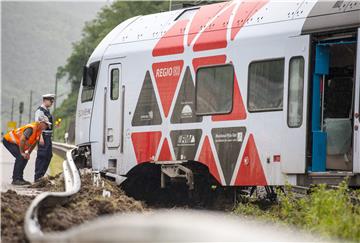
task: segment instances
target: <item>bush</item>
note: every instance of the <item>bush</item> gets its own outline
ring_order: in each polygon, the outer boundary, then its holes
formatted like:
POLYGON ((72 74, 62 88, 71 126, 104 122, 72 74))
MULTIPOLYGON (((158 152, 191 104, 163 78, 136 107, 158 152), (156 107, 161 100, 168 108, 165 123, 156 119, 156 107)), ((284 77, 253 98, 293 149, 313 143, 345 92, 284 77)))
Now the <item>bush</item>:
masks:
POLYGON ((281 222, 291 225, 295 225, 311 232, 318 233, 324 236, 334 237, 344 239, 358 241, 360 240, 360 205, 352 203, 350 194, 358 198, 360 201, 359 193, 353 193, 351 194, 347 185, 347 180, 341 183, 337 189, 327 189, 326 185, 321 185, 314 187, 308 196, 301 198, 296 198, 292 192, 290 186, 287 186, 287 195, 279 191, 278 194, 279 199, 277 203, 270 207, 264 208, 259 207, 258 201, 253 201, 246 204, 239 204, 234 211, 237 214, 256 216, 267 220, 281 222))

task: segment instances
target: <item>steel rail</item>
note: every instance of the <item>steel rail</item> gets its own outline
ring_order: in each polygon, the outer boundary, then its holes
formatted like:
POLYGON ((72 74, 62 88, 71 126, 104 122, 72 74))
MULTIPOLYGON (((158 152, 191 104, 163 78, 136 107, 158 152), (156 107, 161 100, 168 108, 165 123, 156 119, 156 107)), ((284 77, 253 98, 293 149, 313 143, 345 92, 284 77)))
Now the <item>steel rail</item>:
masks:
POLYGON ((42 209, 55 206, 55 205, 64 204, 69 200, 71 196, 75 194, 80 190, 81 182, 79 172, 77 168, 73 159, 73 152, 75 146, 62 144, 62 147, 68 149, 66 153, 66 159, 63 163, 63 168, 65 184, 65 192, 45 192, 38 195, 32 202, 26 213, 24 223, 24 228, 27 239, 31 242, 49 242, 49 239, 55 239, 51 236, 54 233, 46 233, 42 232, 41 227, 39 221, 39 213, 42 209))

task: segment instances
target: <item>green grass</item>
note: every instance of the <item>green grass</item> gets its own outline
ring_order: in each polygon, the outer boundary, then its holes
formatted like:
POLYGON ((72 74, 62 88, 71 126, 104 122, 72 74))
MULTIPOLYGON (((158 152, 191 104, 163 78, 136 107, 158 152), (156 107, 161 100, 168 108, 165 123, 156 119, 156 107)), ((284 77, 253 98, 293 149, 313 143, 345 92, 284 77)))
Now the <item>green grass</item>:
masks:
POLYGON ((50 176, 54 176, 62 172, 63 170, 62 164, 63 164, 64 159, 57 154, 55 153, 53 153, 53 156, 50 163, 49 168, 50 172, 50 176))
MULTIPOLYGON (((290 192, 286 194, 278 191, 279 203, 263 208, 258 201, 250 201, 246 203, 239 204, 234 211, 235 214, 247 215, 261 218, 270 221, 283 223, 296 226, 311 232, 319 234, 326 237, 332 237, 355 241, 360 241, 360 205, 356 205, 351 202, 349 190, 346 181, 340 184, 339 188, 330 190, 324 185, 320 185, 314 188, 309 196, 302 198, 297 198, 290 192)), ((357 196, 360 200, 359 193, 351 193, 357 196)))

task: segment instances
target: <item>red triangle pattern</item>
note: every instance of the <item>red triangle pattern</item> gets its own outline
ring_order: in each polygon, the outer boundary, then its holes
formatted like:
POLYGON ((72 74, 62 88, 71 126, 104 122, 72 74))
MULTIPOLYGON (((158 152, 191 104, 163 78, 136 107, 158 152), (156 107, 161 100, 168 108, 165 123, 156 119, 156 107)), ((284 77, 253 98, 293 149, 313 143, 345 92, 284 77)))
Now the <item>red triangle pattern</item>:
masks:
POLYGON ((215 161, 214 157, 210 144, 208 136, 206 136, 199 156, 198 161, 208 166, 210 173, 215 177, 217 181, 221 184, 221 182, 219 174, 215 161))
POLYGON ((187 43, 189 47, 195 37, 206 24, 208 22, 225 6, 229 3, 216 3, 218 4, 214 4, 203 6, 202 5, 193 18, 193 20, 190 26, 188 38, 187 43))
POLYGON ((239 170, 235 181, 235 185, 240 186, 263 186, 267 185, 266 179, 260 159, 253 135, 254 134, 250 134, 241 162, 239 170))
POLYGON ((217 121, 236 120, 242 120, 246 119, 247 115, 243 101, 239 87, 237 79, 235 73, 234 81, 234 85, 233 104, 233 108, 231 113, 229 114, 212 116, 212 121, 217 121))
POLYGON ((168 161, 173 160, 171 154, 168 142, 166 138, 165 138, 162 146, 158 160, 159 161, 168 161))
POLYGON ((164 62, 158 63, 154 63, 152 66, 153 72, 156 82, 160 97, 164 113, 167 118, 169 111, 174 95, 177 86, 182 70, 184 61, 183 63, 182 59, 177 61, 164 62))
POLYGON ((219 55, 215 56, 203 57, 198 58, 194 58, 192 62, 195 74, 198 68, 199 67, 212 65, 225 64, 226 60, 226 55, 219 55))
POLYGON ((267 0, 263 0, 259 1, 242 1, 235 15, 232 26, 231 33, 231 40, 234 40, 237 34, 244 25, 248 19, 249 19, 260 9, 269 1, 267 0))
POLYGON ((132 133, 131 136, 132 141, 137 161, 139 163, 154 161, 155 157, 155 154, 158 148, 162 133, 159 131, 155 132, 140 132, 132 133))
POLYGON ((193 47, 194 52, 195 51, 202 51, 215 49, 226 48, 227 44, 227 29, 229 21, 229 19, 234 8, 236 4, 233 4, 229 7, 211 23, 210 27, 208 26, 196 41, 193 47))
POLYGON ((184 52, 184 46, 183 39, 186 26, 187 25, 189 21, 188 19, 183 19, 185 20, 180 20, 175 23, 164 35, 158 42, 153 50, 152 55, 155 56, 162 56, 166 55, 179 54, 184 52))

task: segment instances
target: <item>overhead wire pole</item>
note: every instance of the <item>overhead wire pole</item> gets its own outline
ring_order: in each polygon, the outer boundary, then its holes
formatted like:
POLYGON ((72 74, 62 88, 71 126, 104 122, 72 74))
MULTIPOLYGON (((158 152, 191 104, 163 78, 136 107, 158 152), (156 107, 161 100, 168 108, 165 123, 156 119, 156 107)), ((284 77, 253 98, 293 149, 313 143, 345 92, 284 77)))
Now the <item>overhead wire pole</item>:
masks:
POLYGON ((57 101, 56 103, 57 97, 57 91, 58 77, 58 73, 56 73, 55 84, 55 96, 54 103, 53 108, 54 106, 54 112, 56 109, 56 105, 57 101))
POLYGON ((29 119, 28 123, 31 123, 32 117, 32 98, 33 92, 31 89, 30 93, 30 97, 29 108, 29 119))
POLYGON ((14 107, 14 98, 12 98, 12 102, 11 111, 11 121, 13 121, 14 107))

